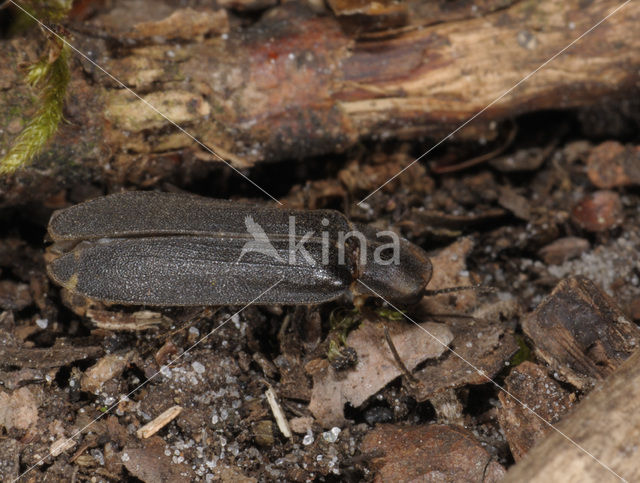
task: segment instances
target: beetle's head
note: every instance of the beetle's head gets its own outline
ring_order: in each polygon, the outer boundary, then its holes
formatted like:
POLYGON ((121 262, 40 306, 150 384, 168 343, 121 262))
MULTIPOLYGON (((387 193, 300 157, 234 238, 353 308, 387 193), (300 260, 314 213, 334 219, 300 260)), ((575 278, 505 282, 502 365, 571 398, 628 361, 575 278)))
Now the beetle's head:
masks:
POLYGON ((432 265, 425 251, 406 240, 397 237, 397 248, 392 247, 390 243, 385 244, 370 238, 367 243, 366 264, 358 263, 358 280, 354 281, 351 292, 355 295, 378 295, 394 304, 403 305, 411 305, 420 301, 432 276, 432 265), (397 249, 397 253, 392 252, 397 249))

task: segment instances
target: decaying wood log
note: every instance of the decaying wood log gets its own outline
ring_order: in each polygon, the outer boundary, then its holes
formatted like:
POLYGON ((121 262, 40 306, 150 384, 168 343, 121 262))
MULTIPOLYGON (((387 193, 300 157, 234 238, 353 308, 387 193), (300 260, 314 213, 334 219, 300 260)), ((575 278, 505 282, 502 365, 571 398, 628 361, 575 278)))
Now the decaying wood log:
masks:
POLYGON ((577 405, 571 414, 556 426, 567 438, 555 431, 532 450, 508 472, 505 482, 591 481, 596 482, 620 480, 592 457, 597 459, 626 481, 640 481, 640 447, 637 443, 640 439, 640 351, 636 351, 614 373, 577 405), (570 442, 567 437, 582 447, 585 452, 570 442))
MULTIPOLYGON (((295 1, 269 10, 260 21, 245 30, 154 45, 151 39, 129 46, 135 39, 121 37, 122 28, 110 35, 109 12, 95 17, 93 30, 103 32, 99 37, 77 32, 73 43, 155 106, 236 166, 244 169, 264 160, 297 158, 342 151, 363 138, 409 138, 442 136, 482 109, 620 5, 616 0, 518 2, 484 16, 405 30, 394 35, 359 41, 345 33, 333 14, 320 14, 295 1)), ((112 182, 144 184, 170 175, 194 157, 176 157, 175 152, 190 152, 207 161, 215 158, 87 61, 75 61, 65 115, 68 121, 32 170, 3 183, 4 204, 49 196, 62 187, 85 182, 98 172, 112 182)), ((640 5, 633 1, 487 110, 482 115, 482 125, 539 109, 590 106, 603 97, 631 97, 639 85, 640 45, 640 5)), ((25 85, 17 66, 34 61, 43 38, 35 30, 28 39, 0 39, 3 61, 0 72, 0 152, 8 148, 32 111, 32 92, 25 85)), ((180 15, 186 21, 194 17, 207 28, 216 23, 195 15, 180 15)), ((172 22, 144 26, 155 33, 172 22)), ((124 14, 117 19, 120 24, 130 20, 124 14)))

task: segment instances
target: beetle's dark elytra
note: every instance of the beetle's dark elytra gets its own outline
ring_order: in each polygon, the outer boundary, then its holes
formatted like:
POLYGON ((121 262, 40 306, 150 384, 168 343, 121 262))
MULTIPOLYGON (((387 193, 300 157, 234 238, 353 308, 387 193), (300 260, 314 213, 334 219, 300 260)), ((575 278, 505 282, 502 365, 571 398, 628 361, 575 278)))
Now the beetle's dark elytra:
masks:
POLYGON ((136 305, 181 306, 241 304, 249 303, 271 286, 278 284, 254 302, 262 304, 314 304, 336 299, 349 290, 358 295, 368 292, 357 278, 390 300, 400 303, 412 303, 420 298, 431 276, 431 265, 424 251, 403 239, 400 244, 400 264, 378 266, 370 256, 379 242, 370 235, 366 236, 367 252, 366 263, 362 264, 357 250, 340 242, 340 236, 356 229, 340 212, 332 210, 296 210, 210 199, 186 194, 147 192, 127 192, 99 198, 53 213, 48 227, 49 235, 55 244, 51 252, 57 255, 48 265, 48 273, 54 281, 71 291, 101 301, 136 305))

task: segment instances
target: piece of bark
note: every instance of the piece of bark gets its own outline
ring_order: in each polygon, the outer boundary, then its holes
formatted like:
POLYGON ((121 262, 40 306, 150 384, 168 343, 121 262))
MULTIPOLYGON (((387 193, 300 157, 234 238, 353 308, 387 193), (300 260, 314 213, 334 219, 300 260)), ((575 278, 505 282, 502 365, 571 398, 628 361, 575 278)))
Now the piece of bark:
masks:
POLYGON ((153 8, 147 8, 151 5, 145 0, 122 0, 114 4, 111 9, 105 12, 101 10, 98 15, 88 19, 85 24, 74 24, 72 27, 83 33, 89 33, 86 28, 93 28, 93 33, 98 32, 112 36, 122 42, 133 44, 144 39, 149 40, 153 38, 160 42, 173 39, 191 40, 200 38, 206 34, 219 34, 229 31, 228 15, 224 9, 214 10, 200 6, 181 8, 177 8, 175 3, 165 0, 157 0, 153 2, 153 8))
POLYGON ((409 427, 403 427, 392 425, 380 425, 366 435, 362 443, 361 452, 375 455, 370 462, 377 471, 374 481, 457 481, 496 482, 504 478, 505 470, 501 465, 492 459, 490 455, 467 429, 434 424, 409 427))
POLYGON ((220 7, 241 11, 241 12, 250 11, 262 10, 273 6, 278 4, 278 0, 218 0, 217 3, 220 7))
POLYGON ((0 371, 0 384, 4 389, 11 390, 17 389, 23 386, 36 383, 41 383, 45 381, 45 371, 41 369, 23 368, 18 370, 0 371))
POLYGON ((173 462, 170 456, 165 453, 166 444, 164 440, 158 436, 154 436, 144 441, 141 448, 125 447, 120 454, 120 458, 129 472, 134 476, 145 482, 154 482, 161 481, 170 483, 177 482, 182 482, 186 480, 193 480, 195 476, 190 466, 183 463, 173 462))
POLYGON ((171 322, 170 318, 161 313, 147 310, 143 310, 132 312, 123 312, 94 309, 87 309, 84 315, 95 324, 98 328, 107 330, 120 331, 143 331, 149 329, 154 328, 163 323, 167 324, 171 322))
POLYGON ((571 414, 557 425, 558 432, 554 432, 546 439, 534 448, 508 472, 504 482, 590 481, 594 482, 613 481, 640 481, 640 447, 637 443, 640 439, 640 351, 635 351, 614 373, 575 407, 571 414), (606 469, 603 465, 607 465, 611 470, 606 469))
POLYGON ((43 369, 63 366, 79 360, 89 359, 93 359, 98 357, 104 353, 104 348, 99 346, 77 347, 71 347, 55 346, 51 348, 0 347, 0 365, 4 367, 12 366, 43 369))
POLYGON ((588 251, 590 247, 589 241, 583 238, 575 237, 565 237, 556 240, 550 244, 546 245, 539 250, 538 254, 547 264, 554 265, 558 265, 566 261, 576 257, 588 251))
POLYGON ((108 354, 101 358, 92 366, 85 371, 81 380, 81 390, 96 393, 101 389, 104 383, 110 380, 115 379, 126 369, 134 356, 135 352, 131 351, 124 354, 108 354))
POLYGON ((384 31, 405 26, 408 22, 409 10, 407 3, 387 0, 376 1, 358 0, 328 0, 328 3, 335 15, 339 17, 346 31, 354 35, 358 35, 363 32, 372 31, 384 31))
POLYGON ((543 302, 523 320, 522 327, 526 335, 532 340, 535 353, 557 373, 558 377, 581 390, 588 390, 600 380, 612 373, 640 344, 640 329, 625 317, 613 300, 587 278, 580 276, 563 279, 543 302))
POLYGON ((470 385, 476 385, 489 383, 491 378, 495 376, 518 350, 518 345, 512 330, 508 329, 502 321, 470 321, 466 319, 452 318, 446 323, 453 333, 454 338, 450 348, 457 353, 447 352, 437 364, 429 365, 417 371, 412 375, 420 382, 414 389, 413 394, 418 401, 423 401, 431 398, 438 393, 445 390, 470 385))
POLYGON ((482 224, 487 224, 503 218, 507 215, 507 211, 501 208, 493 207, 474 207, 474 211, 467 214, 453 214, 445 211, 441 211, 418 208, 413 208, 407 214, 404 219, 397 223, 397 225, 408 232, 412 237, 418 238, 431 235, 442 237, 446 237, 457 238, 464 232, 482 224))
POLYGON ((552 429, 537 416, 539 416, 548 422, 554 424, 572 407, 575 397, 549 376, 544 368, 529 361, 525 361, 511 371, 505 380, 505 388, 509 394, 500 391, 498 395, 502 406, 498 412, 498 419, 515 460, 519 461, 527 452, 552 429))
POLYGON ((175 10, 167 17, 157 21, 147 21, 134 25, 133 30, 129 35, 132 38, 138 38, 161 37, 167 39, 191 39, 208 34, 219 34, 228 32, 229 26, 227 14, 225 10, 214 11, 207 9, 197 11, 189 8, 175 10))
POLYGON ((154 419, 137 430, 135 435, 140 439, 145 439, 152 436, 178 416, 183 411, 183 407, 175 405, 163 412, 154 419))
MULTIPOLYGON (((419 308, 424 312, 418 320, 432 320, 443 321, 453 334, 453 340, 450 346, 453 351, 447 351, 436 364, 429 364, 415 372, 414 376, 418 383, 409 388, 416 399, 422 401, 433 398, 437 393, 467 385, 485 384, 492 377, 503 368, 518 348, 513 332, 502 320, 501 313, 505 307, 500 302, 482 307, 472 317, 458 316, 470 312, 476 305, 478 296, 475 290, 468 290, 455 293, 424 297, 419 308)), ((470 238, 461 238, 430 258, 433 265, 433 275, 427 289, 437 290, 452 287, 473 285, 466 265, 466 258, 474 245, 470 238)), ((511 314, 504 318, 511 318, 517 314, 511 314)))
MULTIPOLYGON (((546 0, 532 4, 519 2, 483 17, 443 23, 377 39, 357 41, 345 34, 333 16, 321 16, 296 1, 272 9, 245 31, 233 31, 225 38, 215 36, 196 43, 150 45, 109 51, 109 43, 77 32, 73 42, 101 62, 107 70, 180 121, 180 125, 238 167, 248 167, 259 161, 306 157, 344 150, 362 138, 389 137, 443 136, 482 109, 620 5, 614 0, 591 2, 546 0)), ((180 172, 206 169, 192 156, 175 157, 176 151, 190 152, 203 159, 216 159, 162 118, 150 114, 147 107, 85 60, 72 62, 72 78, 65 108, 65 123, 32 168, 2 182, 2 204, 6 205, 46 198, 68 186, 86 183, 99 173, 112 182, 145 185, 180 172)), ((630 95, 640 67, 640 36, 631 35, 640 20, 640 6, 633 1, 561 55, 522 84, 514 94, 505 96, 482 113, 485 124, 536 110, 589 106, 603 96, 630 95)), ((32 111, 33 91, 24 84, 16 66, 35 62, 42 36, 36 31, 28 38, 0 40, 4 61, 0 67, 0 117, 2 125, 25 124, 32 111)), ((6 150, 18 135, 4 129, 0 135, 0 151, 6 150)), ((92 31, 96 30, 106 13, 93 17, 92 31)))
POLYGON ((531 216, 531 209, 532 209, 530 201, 524 196, 518 193, 512 188, 508 186, 504 186, 500 191, 498 202, 502 207, 508 210, 517 217, 524 220, 530 220, 531 216))

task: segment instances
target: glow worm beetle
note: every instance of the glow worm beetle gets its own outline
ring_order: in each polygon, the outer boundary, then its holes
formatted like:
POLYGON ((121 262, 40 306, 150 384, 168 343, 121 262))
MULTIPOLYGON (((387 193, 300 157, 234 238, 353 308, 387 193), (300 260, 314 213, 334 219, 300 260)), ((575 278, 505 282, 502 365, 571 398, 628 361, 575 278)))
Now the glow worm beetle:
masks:
POLYGON ((50 250, 54 257, 47 266, 49 277, 68 290, 99 301, 129 305, 172 306, 235 305, 248 304, 267 287, 283 280, 254 303, 261 304, 316 304, 333 300, 349 292, 355 297, 371 296, 365 286, 385 296, 390 302, 405 305, 415 303, 424 295, 432 274, 432 265, 426 253, 414 244, 398 238, 398 264, 376 263, 372 254, 386 245, 375 238, 369 228, 356 227, 340 212, 332 210, 291 210, 217 200, 186 194, 147 192, 116 193, 54 212, 49 223, 48 233, 54 244, 50 250), (293 248, 297 252, 303 242, 306 255, 291 258, 291 217, 295 220, 293 248), (343 235, 358 231, 365 242, 366 257, 361 248, 343 235), (259 242, 257 250, 246 250, 251 242, 259 242), (322 236, 304 236, 320 231, 322 236), (251 234, 251 226, 258 227, 251 234))

